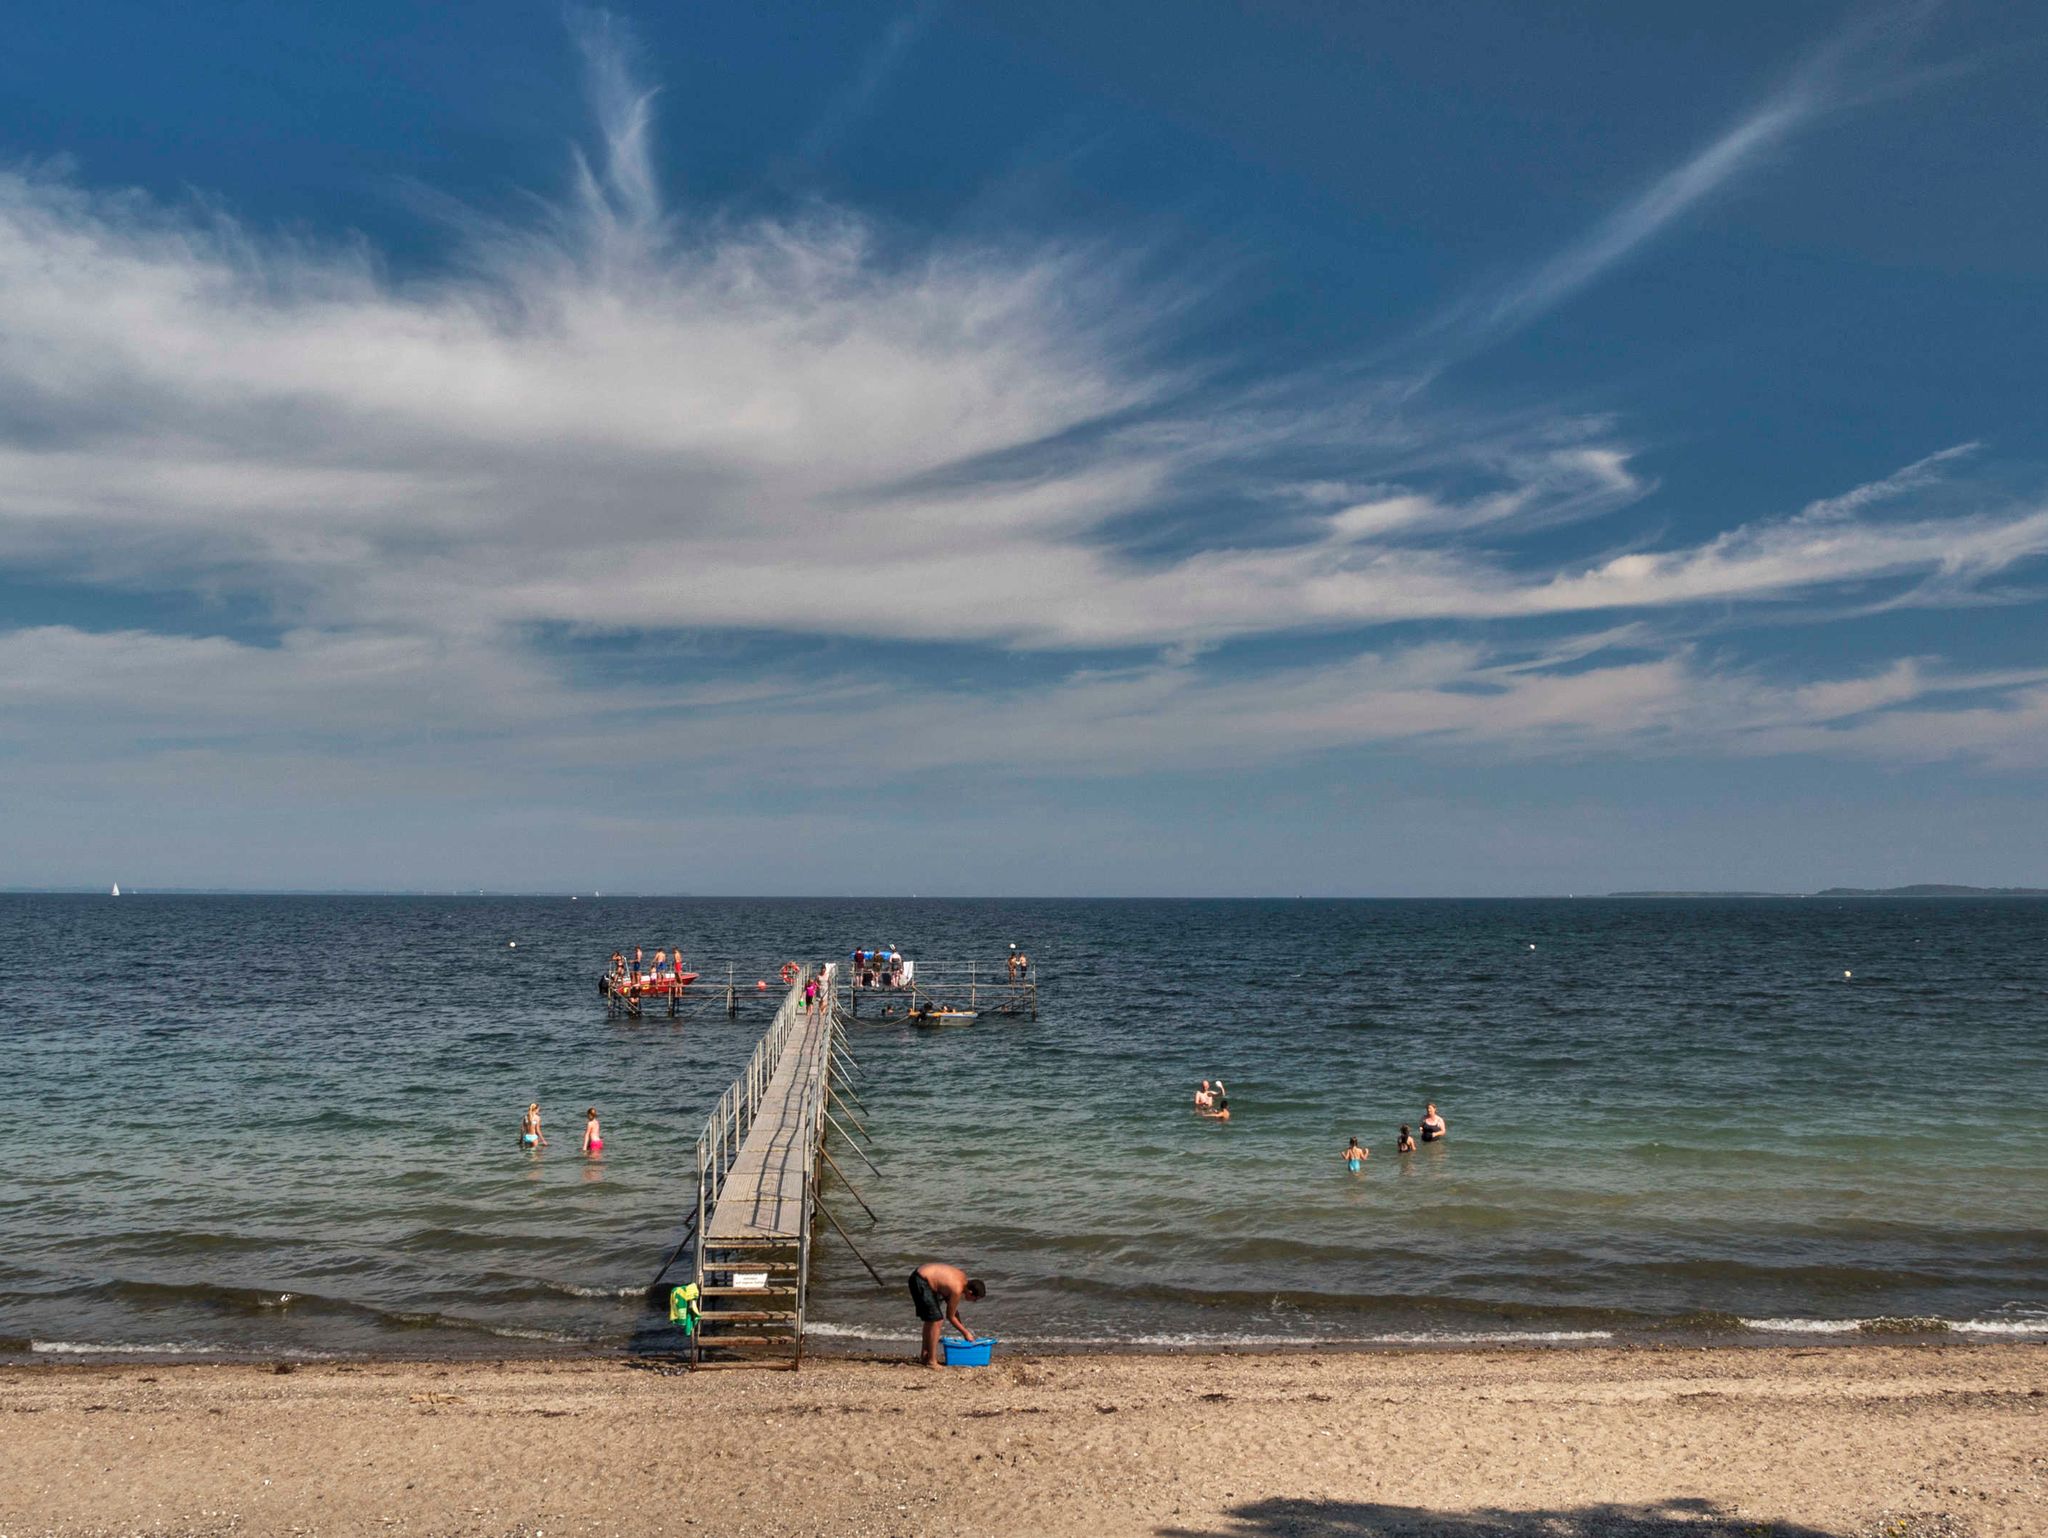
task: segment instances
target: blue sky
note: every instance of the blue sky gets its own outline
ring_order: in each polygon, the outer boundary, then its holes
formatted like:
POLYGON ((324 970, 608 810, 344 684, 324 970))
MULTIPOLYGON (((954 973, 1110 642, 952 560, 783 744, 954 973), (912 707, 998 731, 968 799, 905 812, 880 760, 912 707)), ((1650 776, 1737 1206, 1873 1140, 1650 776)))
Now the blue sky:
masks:
POLYGON ((522 3, 179 8, 81 1, 14 29, 0 84, 0 883, 822 892, 1420 895, 2048 880, 2040 800, 2048 757, 2048 132, 2041 19, 1994 5, 1645 7, 944 4, 570 10, 522 3))

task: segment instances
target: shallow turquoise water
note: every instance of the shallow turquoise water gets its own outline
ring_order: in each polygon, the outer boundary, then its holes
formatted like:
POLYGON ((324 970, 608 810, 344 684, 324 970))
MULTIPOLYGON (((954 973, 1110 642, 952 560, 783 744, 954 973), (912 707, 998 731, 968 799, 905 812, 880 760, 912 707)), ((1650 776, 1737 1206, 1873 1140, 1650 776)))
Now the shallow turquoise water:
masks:
MULTIPOLYGON (((991 1283, 981 1321, 1018 1342, 1370 1340, 1819 1333, 1869 1320, 1936 1317, 1980 1334, 2048 1334, 2048 903, 2001 901, 1159 903, 0 897, 0 1044, 16 1104, 0 1181, 0 1353, 41 1355, 68 1348, 249 1352, 488 1352, 659 1347, 667 1336, 641 1296, 693 1196, 697 1126, 766 1023, 766 1004, 678 1025, 608 1023, 593 978, 614 945, 682 943, 706 977, 769 978, 780 960, 893 941, 913 957, 998 961, 1013 939, 1041 963, 1043 1016, 928 1030, 866 1022, 853 1027, 881 1180, 842 1160, 882 1219, 871 1230, 848 1199, 835 1207, 886 1276, 933 1255, 964 1261, 991 1283), (1397 1159, 1392 1135, 1431 1098, 1451 1120, 1448 1142, 1397 1159), (1218 1073, 1231 1084, 1232 1124, 1201 1122, 1187 1108, 1194 1081, 1218 1073), (541 1099, 554 1145, 537 1160, 515 1149, 520 1110, 541 1099), (598 1166, 575 1154, 582 1108, 603 1113, 609 1150, 598 1166), (1353 1132, 1374 1149, 1356 1178, 1337 1157, 1353 1132)), ((827 1337, 908 1339, 907 1303, 827 1237, 813 1307, 827 1337)))

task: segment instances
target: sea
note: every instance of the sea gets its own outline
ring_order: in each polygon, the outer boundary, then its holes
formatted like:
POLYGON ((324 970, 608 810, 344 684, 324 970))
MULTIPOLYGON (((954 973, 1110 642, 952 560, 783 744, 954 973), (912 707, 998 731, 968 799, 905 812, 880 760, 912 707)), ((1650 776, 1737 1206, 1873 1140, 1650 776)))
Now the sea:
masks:
POLYGON ((960 1262, 989 1286, 969 1320, 1019 1350, 2043 1338, 2048 1335, 2048 901, 1988 899, 1608 899, 1461 901, 969 901, 447 896, 181 896, 0 895, 0 1089, 8 1101, 0 1180, 0 1360, 649 1355, 679 1344, 649 1290, 695 1202, 694 1141, 770 1018, 783 964, 874 946, 999 974, 1014 943, 1040 976, 1039 1014, 928 1027, 865 1016, 849 1026, 867 1157, 841 1145, 824 1200, 847 1234, 820 1229, 811 1308, 814 1349, 906 1350, 916 1330, 902 1278, 927 1258, 960 1262), (596 981, 612 950, 678 946, 709 988, 738 985, 738 1011, 609 1020, 596 981), (1435 1101, 1450 1135, 1403 1156, 1394 1137, 1435 1101), (1227 1081, 1231 1121, 1195 1116, 1192 1091, 1203 1077, 1227 1081), (539 1100, 550 1145, 522 1152, 520 1116, 539 1100), (586 1109, 602 1116, 603 1157, 578 1152, 586 1109), (1372 1151, 1356 1175, 1341 1158, 1351 1135, 1372 1151))

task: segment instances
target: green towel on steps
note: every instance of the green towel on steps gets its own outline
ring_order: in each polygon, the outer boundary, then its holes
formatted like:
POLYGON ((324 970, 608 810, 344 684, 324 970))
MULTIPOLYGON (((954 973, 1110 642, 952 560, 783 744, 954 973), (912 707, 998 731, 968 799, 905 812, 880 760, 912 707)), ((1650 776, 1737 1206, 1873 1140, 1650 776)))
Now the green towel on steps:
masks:
POLYGON ((676 1287, 672 1290, 670 1302, 670 1321, 681 1329, 685 1336, 694 1336, 697 1330, 700 1313, 699 1301, 700 1291, 695 1282, 676 1287))

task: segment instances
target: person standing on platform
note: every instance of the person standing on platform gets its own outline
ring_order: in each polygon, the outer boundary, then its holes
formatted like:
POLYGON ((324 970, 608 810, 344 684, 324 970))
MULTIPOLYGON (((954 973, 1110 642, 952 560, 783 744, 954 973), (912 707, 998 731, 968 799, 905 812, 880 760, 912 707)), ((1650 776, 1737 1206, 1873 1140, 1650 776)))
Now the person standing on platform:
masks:
POLYGON ((915 1269, 908 1278, 909 1292, 922 1327, 921 1365, 933 1368, 941 1366, 938 1350, 942 1322, 950 1322, 967 1342, 977 1339, 960 1317, 958 1307, 962 1301, 978 1301, 986 1296, 986 1288, 980 1280, 971 1278, 960 1267, 938 1262, 928 1262, 915 1269))

